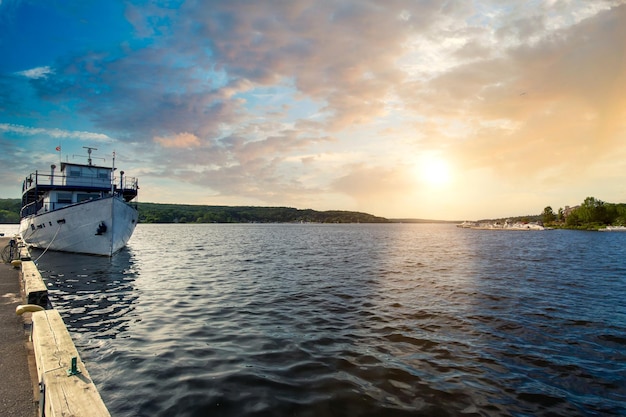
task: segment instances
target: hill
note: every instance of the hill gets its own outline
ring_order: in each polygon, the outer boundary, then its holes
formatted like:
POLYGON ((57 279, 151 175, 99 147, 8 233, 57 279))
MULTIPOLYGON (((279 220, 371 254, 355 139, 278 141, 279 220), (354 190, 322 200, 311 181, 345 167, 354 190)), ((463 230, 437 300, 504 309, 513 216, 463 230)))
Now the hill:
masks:
POLYGON ((388 219, 371 215, 366 213, 347 211, 318 211, 310 209, 299 209, 287 207, 226 206, 191 205, 144 203, 138 203, 139 216, 140 222, 147 223, 273 223, 302 222, 329 223, 389 223, 388 219))
POLYGON ((20 219, 21 199, 0 199, 0 223, 5 223, 10 224, 15 223, 19 223, 20 219))
MULTIPOLYGON (((388 219, 361 212, 343 211, 336 210, 332 211, 318 211, 310 209, 300 209, 285 207, 220 206, 143 203, 137 203, 139 214, 139 222, 144 223, 276 223, 299 222, 330 223, 390 223, 388 219)), ((21 199, 0 199, 0 223, 19 223, 21 199)))

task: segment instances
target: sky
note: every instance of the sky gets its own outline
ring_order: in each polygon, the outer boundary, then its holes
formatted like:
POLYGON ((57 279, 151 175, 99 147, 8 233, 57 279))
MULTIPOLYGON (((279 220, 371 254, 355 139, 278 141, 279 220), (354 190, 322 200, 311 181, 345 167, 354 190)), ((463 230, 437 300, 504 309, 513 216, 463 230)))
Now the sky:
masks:
POLYGON ((115 151, 115 166, 140 182, 139 202, 248 206, 285 206, 303 209, 360 211, 389 218, 468 220, 539 214, 547 207, 575 206, 589 196, 611 203, 626 202, 626 0, 449 0, 264 0, 128 1, 0 0, 0 198, 20 198, 22 179, 35 170, 49 172, 50 164, 62 161, 85 163, 86 146, 95 147, 93 163, 110 165, 115 151))

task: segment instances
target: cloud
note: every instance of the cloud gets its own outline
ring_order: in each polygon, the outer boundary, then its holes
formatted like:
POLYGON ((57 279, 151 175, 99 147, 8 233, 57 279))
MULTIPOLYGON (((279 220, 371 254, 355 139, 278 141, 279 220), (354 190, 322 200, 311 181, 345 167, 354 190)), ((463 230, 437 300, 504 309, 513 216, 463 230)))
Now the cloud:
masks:
POLYGON ((492 44, 482 58, 453 66, 430 80, 415 82, 402 93, 401 98, 411 111, 427 116, 422 128, 442 146, 448 148, 467 169, 490 168, 497 175, 520 184, 535 180, 557 181, 585 176, 585 167, 592 166, 597 157, 622 147, 626 124, 626 98, 618 92, 626 91, 626 4, 577 19, 570 15, 571 23, 553 30, 549 19, 539 19, 530 25, 532 15, 518 19, 496 33, 508 45, 492 44), (527 38, 534 39, 530 43, 522 41, 527 38))
POLYGON ((339 129, 370 121, 385 114, 385 97, 404 76, 395 66, 395 61, 403 52, 403 44, 412 28, 427 27, 431 16, 437 13, 438 7, 432 4, 398 1, 379 4, 372 2, 297 2, 243 3, 220 2, 209 8, 183 8, 184 16, 194 16, 193 37, 200 40, 205 39, 220 66, 227 70, 229 74, 247 79, 261 85, 275 84, 287 79, 292 80, 299 92, 316 100, 324 100, 327 104, 324 109, 329 118, 329 127, 339 129))
MULTIPOLYGON (((623 148, 626 80, 626 4, 622 1, 573 2, 556 0, 536 1, 533 8, 521 3, 407 0, 373 1, 269 1, 263 2, 213 1, 210 8, 200 1, 186 1, 177 8, 136 3, 127 7, 125 17, 134 28, 134 37, 115 47, 72 50, 49 66, 21 72, 21 90, 0 91, 0 109, 24 117, 47 116, 46 124, 61 114, 82 116, 94 127, 140 150, 142 164, 163 167, 164 171, 145 169, 153 177, 161 175, 207 188, 212 193, 232 196, 239 193, 277 201, 306 193, 319 196, 324 189, 368 204, 379 190, 389 202, 411 186, 385 159, 403 160, 430 150, 440 151, 457 164, 457 170, 488 172, 515 185, 531 181, 555 182, 570 175, 581 175, 595 153, 600 158, 623 148), (34 88, 44 106, 36 108, 12 105, 26 88, 34 88), (348 160, 328 168, 318 154, 347 159, 348 149, 358 149, 363 162, 348 160), (380 159, 375 167, 368 161, 380 159)), ((5 131, 20 132, 16 125, 3 125, 5 131)))
POLYGON ((171 137, 154 137, 154 141, 164 147, 169 148, 190 148, 199 146, 200 142, 199 138, 195 135, 190 133, 184 132, 175 135, 171 137))
POLYGON ((396 167, 393 169, 380 166, 372 166, 362 163, 356 163, 343 168, 342 171, 347 173, 334 180, 331 186, 334 190, 351 196, 357 200, 363 202, 368 200, 393 198, 395 196, 404 194, 414 184, 408 179, 409 175, 396 167))
POLYGON ((23 76, 30 79, 36 79, 47 78, 49 75, 54 74, 54 70, 48 66, 42 66, 44 67, 39 67, 26 70, 15 73, 18 75, 23 76))
POLYGON ((36 128, 4 123, 0 123, 0 131, 22 135, 26 135, 30 136, 37 135, 43 135, 55 138, 69 138, 87 141, 106 142, 113 142, 112 138, 104 134, 84 131, 72 131, 55 128, 36 128))
POLYGON ((11 167, 11 169, 4 169, 0 170, 0 194, 4 198, 20 195, 21 188, 19 186, 24 179, 25 175, 33 170, 33 153, 14 141, 1 140, 2 138, 0 134, 0 165, 4 167, 11 167))
POLYGON ((275 158, 282 155, 287 155, 294 151, 301 149, 305 149, 315 143, 330 142, 334 139, 326 136, 320 137, 314 136, 310 137, 292 129, 279 130, 274 133, 268 133, 260 135, 262 139, 251 141, 244 139, 245 136, 234 136, 223 139, 222 142, 241 164, 258 159, 275 158))
POLYGON ((153 142, 154 137, 169 137, 181 132, 188 132, 203 140, 221 136, 222 126, 239 124, 243 115, 241 99, 232 96, 250 87, 238 80, 215 86, 210 79, 214 74, 207 68, 204 80, 198 80, 203 65, 194 66, 193 61, 186 64, 177 61, 177 53, 169 51, 163 46, 127 52, 120 50, 103 53, 94 52, 65 59, 54 78, 33 80, 33 85, 41 97, 54 102, 71 103, 81 115, 88 117, 92 123, 103 130, 119 132, 119 136, 134 142, 153 142))
POLYGON ((403 50, 402 43, 412 25, 428 25, 429 15, 436 12, 436 6, 407 9, 411 2, 399 2, 382 7, 373 3, 351 3, 335 2, 312 4, 305 1, 273 2, 269 4, 214 2, 210 9, 197 2, 186 2, 179 11, 151 6, 141 7, 129 6, 126 15, 140 37, 153 36, 149 49, 124 46, 104 52, 95 50, 59 61, 55 79, 39 79, 35 85, 41 96, 54 100, 76 100, 79 111, 92 117, 99 127, 110 129, 130 129, 138 133, 133 140, 145 141, 185 131, 204 137, 220 135, 219 125, 239 123, 245 115, 246 93, 268 86, 287 86, 293 96, 304 96, 322 104, 315 111, 327 118, 327 126, 336 130, 367 122, 384 115, 387 96, 404 75, 394 67, 394 62, 403 50))
MULTIPOLYGON (((298 195, 313 193, 317 185, 305 184, 297 178, 306 174, 307 169, 298 156, 310 146, 334 141, 328 136, 307 136, 295 130, 282 128, 268 124, 255 127, 264 129, 264 133, 259 135, 260 139, 254 141, 246 139, 249 133, 245 128, 238 129, 235 134, 213 141, 203 141, 196 147, 170 147, 159 152, 154 156, 152 165, 162 167, 157 170, 151 171, 149 175, 173 179, 200 186, 224 197, 242 195, 257 201, 272 201, 277 203, 282 199, 294 198, 298 195)), ((183 141, 193 141, 188 134, 182 136, 183 141)), ((174 143, 170 137, 168 144, 174 143)))

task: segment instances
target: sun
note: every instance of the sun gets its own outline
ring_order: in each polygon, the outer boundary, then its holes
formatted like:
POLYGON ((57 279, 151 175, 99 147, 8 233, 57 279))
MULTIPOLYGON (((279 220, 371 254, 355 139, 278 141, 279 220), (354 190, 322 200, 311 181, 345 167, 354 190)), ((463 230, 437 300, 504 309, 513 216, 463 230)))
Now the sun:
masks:
POLYGON ((420 157, 415 167, 416 175, 420 181, 432 187, 442 187, 449 184, 452 179, 452 173, 450 165, 445 159, 437 155, 431 155, 424 155, 420 157))

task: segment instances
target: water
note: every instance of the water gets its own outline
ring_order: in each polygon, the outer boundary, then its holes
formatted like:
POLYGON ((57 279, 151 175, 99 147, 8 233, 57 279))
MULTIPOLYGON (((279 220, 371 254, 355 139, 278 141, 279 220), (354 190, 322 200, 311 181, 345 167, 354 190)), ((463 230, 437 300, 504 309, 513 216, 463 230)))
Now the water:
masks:
POLYGON ((4 237, 10 238, 17 234, 19 230, 19 224, 8 224, 0 223, 0 235, 4 234, 3 238, 4 237))
POLYGON ((140 225, 127 248, 111 259, 46 252, 38 263, 56 308, 60 310, 112 416, 556 416, 597 416, 626 415, 626 234, 569 231, 511 232, 458 229, 450 225, 140 225))

